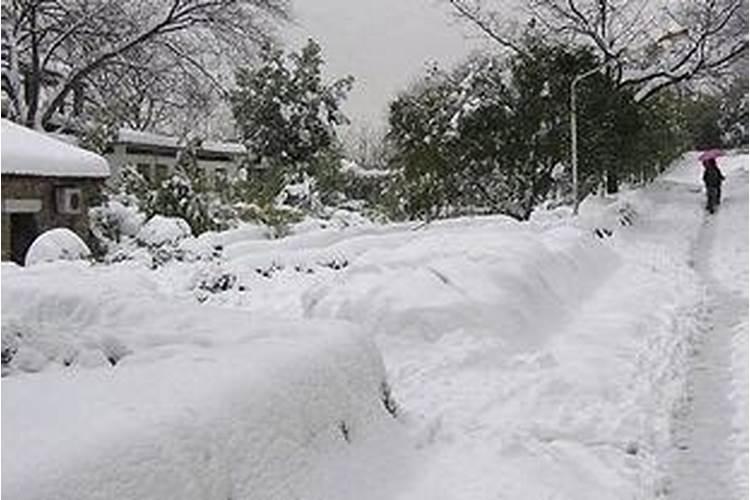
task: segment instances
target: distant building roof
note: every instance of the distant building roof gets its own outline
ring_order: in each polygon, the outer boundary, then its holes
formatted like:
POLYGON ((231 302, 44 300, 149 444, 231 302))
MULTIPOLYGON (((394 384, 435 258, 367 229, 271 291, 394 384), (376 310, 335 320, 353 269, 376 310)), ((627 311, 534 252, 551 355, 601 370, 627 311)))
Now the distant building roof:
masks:
POLYGON ((8 174, 61 177, 91 177, 104 178, 110 176, 110 170, 106 159, 99 155, 14 123, 2 118, 2 125, 0 129, 1 155, 0 165, 2 174, 8 174))
POLYGON ((124 128, 118 130, 117 142, 129 144, 144 145, 157 146, 175 148, 179 148, 180 144, 178 138, 147 132, 124 128))
MULTIPOLYGON (((118 132, 117 142, 127 144, 146 146, 154 146, 178 149, 184 144, 176 137, 146 132, 125 128, 121 128, 118 132)), ((241 155, 246 153, 246 149, 244 145, 239 143, 210 141, 202 141, 200 150, 210 152, 241 155)))

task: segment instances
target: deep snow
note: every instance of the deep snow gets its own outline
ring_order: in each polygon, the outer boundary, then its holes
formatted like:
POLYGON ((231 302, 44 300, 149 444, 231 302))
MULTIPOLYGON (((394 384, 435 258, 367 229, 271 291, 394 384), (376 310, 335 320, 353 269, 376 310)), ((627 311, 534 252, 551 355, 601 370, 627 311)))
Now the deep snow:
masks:
POLYGON ((153 270, 138 259, 106 266, 64 263, 2 268, 3 347, 14 345, 15 354, 3 372, 3 441, 3 477, 17 498, 42 498, 56 487, 75 498, 96 498, 109 492, 121 498, 207 498, 518 499, 648 499, 677 494, 696 461, 676 461, 696 410, 690 396, 698 350, 711 326, 726 325, 727 385, 708 388, 726 393, 731 459, 709 474, 728 474, 727 491, 740 492, 747 483, 747 155, 719 160, 729 177, 725 204, 711 220, 704 214, 698 161, 690 154, 653 185, 612 198, 589 198, 575 220, 563 209, 538 213, 525 225, 504 217, 465 218, 433 223, 318 228, 281 240, 266 240, 250 229, 186 240, 193 246, 222 244, 221 257, 193 262, 171 262, 153 270), (718 313, 712 309, 712 279, 738 300, 718 313), (383 409, 381 384, 386 377, 398 404, 396 421, 383 409))

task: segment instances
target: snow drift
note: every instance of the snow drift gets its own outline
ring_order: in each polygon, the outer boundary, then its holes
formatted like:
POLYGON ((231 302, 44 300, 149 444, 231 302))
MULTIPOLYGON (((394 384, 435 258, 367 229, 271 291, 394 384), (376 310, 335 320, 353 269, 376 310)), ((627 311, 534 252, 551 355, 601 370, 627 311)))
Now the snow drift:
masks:
POLYGON ((362 449, 388 445, 383 436, 398 436, 398 428, 383 403, 384 372, 381 359, 371 340, 358 334, 350 325, 328 321, 256 321, 246 312, 204 307, 167 298, 131 273, 103 276, 100 268, 61 262, 3 274, 3 336, 3 357, 12 371, 3 381, 3 494, 14 499, 79 499, 332 498, 350 498, 347 488, 363 488, 382 477, 349 470, 348 484, 331 489, 323 463, 351 462, 348 467, 362 466, 350 454, 362 449))

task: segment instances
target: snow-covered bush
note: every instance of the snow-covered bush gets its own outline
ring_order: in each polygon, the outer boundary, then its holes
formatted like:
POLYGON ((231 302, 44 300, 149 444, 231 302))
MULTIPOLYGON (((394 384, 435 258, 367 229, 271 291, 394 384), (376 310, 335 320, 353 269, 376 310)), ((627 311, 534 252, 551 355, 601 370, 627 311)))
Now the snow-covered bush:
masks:
POLYGON ((234 289, 239 279, 236 274, 224 268, 220 259, 220 255, 215 254, 211 262, 203 265, 195 276, 192 288, 196 298, 199 302, 203 302, 207 300, 210 294, 216 294, 234 289))
POLYGON ((69 229, 65 228, 56 228, 47 231, 38 236, 34 241, 27 252, 25 259, 25 265, 28 266, 44 262, 50 262, 58 260, 75 260, 87 258, 92 254, 86 244, 79 236, 69 229))
MULTIPOLYGON (((127 200, 126 206, 134 207, 148 218, 157 215, 168 217, 178 217, 185 220, 195 235, 211 230, 222 230, 237 226, 238 219, 236 212, 232 205, 236 189, 231 183, 223 182, 210 184, 203 169, 198 164, 198 153, 202 140, 193 138, 179 152, 174 170, 168 178, 156 182, 145 178, 131 164, 123 167, 118 185, 108 194, 110 202, 127 200)), ((101 227, 99 233, 106 233, 111 223, 108 219, 106 209, 102 213, 96 214, 101 227)))
POLYGON ((199 138, 190 141, 179 153, 173 174, 153 189, 147 200, 146 211, 149 215, 161 215, 171 217, 180 217, 186 221, 194 234, 200 234, 206 231, 226 229, 235 225, 235 215, 227 197, 227 186, 209 186, 205 171, 198 165, 198 151, 202 142, 199 138))
POLYGON ((78 337, 77 333, 57 325, 53 326, 38 322, 21 321, 17 318, 7 318, 4 315, 2 323, 2 346, 1 357, 3 377, 23 373, 33 373, 42 371, 50 367, 63 367, 76 366, 89 368, 107 366, 114 366, 132 351, 121 340, 110 335, 93 336, 86 338, 78 337))
POLYGON ((138 234, 146 219, 145 214, 139 211, 137 206, 124 204, 116 199, 111 199, 100 206, 92 207, 89 212, 90 229, 99 242, 105 249, 109 249, 115 244, 121 242, 123 238, 134 237, 138 234))
POLYGON ((189 224, 183 219, 176 217, 167 217, 155 215, 145 223, 136 236, 137 242, 145 246, 156 247, 166 245, 176 245, 183 239, 192 235, 189 224))
POLYGON ((239 203, 235 205, 239 219, 245 222, 254 223, 259 223, 268 228, 268 235, 272 238, 279 238, 288 235, 290 231, 290 226, 303 220, 304 216, 302 212, 291 207, 285 206, 266 205, 261 206, 251 203, 239 203))

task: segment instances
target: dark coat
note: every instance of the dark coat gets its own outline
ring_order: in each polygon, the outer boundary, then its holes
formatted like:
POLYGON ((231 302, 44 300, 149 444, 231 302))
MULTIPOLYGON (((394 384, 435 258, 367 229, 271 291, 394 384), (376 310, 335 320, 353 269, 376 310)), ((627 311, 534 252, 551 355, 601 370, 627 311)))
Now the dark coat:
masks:
POLYGON ((708 187, 719 187, 725 178, 716 165, 710 165, 705 167, 703 175, 703 180, 704 184, 708 187))

